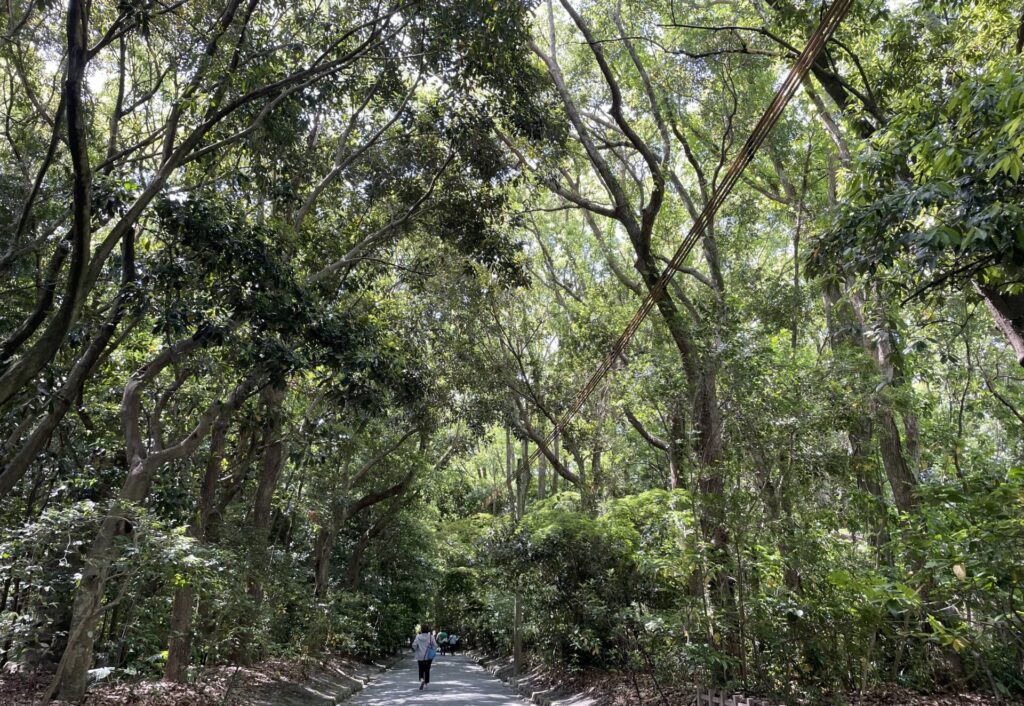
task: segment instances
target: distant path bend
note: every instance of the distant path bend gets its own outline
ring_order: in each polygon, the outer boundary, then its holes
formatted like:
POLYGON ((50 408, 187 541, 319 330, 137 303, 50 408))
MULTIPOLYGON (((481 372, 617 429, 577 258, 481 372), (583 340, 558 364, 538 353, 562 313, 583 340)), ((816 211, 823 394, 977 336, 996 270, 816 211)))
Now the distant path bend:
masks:
POLYGON ((530 703, 518 697, 500 681, 492 677, 481 667, 464 655, 449 655, 436 658, 431 671, 431 683, 420 692, 417 676, 417 662, 410 656, 396 664, 392 670, 383 675, 349 700, 343 702, 343 706, 523 706, 530 703))

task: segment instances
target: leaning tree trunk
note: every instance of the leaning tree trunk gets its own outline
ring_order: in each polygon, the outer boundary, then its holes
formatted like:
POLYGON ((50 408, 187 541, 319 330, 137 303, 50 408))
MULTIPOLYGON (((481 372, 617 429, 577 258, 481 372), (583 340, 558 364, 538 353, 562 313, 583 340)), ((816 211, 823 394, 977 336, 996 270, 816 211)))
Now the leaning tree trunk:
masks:
POLYGON ((192 454, 205 438, 216 419, 229 410, 237 409, 248 395, 255 381, 255 376, 250 376, 236 387, 226 402, 215 401, 205 409, 195 427, 184 439, 170 447, 147 450, 140 431, 141 391, 169 365, 208 342, 198 338, 190 338, 167 347, 148 364, 133 375, 126 386, 121 411, 129 463, 129 472, 118 498, 102 521, 100 528, 90 547, 73 603, 72 618, 67 647, 46 696, 59 686, 61 699, 79 702, 85 695, 88 670, 92 665, 95 630, 98 619, 104 610, 103 600, 110 569, 119 555, 115 540, 118 535, 132 530, 125 519, 132 511, 133 506, 146 500, 155 472, 167 463, 185 458, 192 454))
POLYGON ((394 521, 398 516, 400 511, 404 506, 402 501, 405 489, 400 493, 378 519, 374 521, 368 530, 360 535, 348 559, 345 575, 345 581, 348 589, 354 591, 358 589, 361 577, 361 572, 367 549, 375 539, 379 538, 382 534, 394 521))
POLYGON ((80 582, 73 601, 72 619, 66 651, 60 663, 64 674, 57 673, 60 680, 60 698, 70 701, 79 701, 84 697, 88 671, 92 665, 96 623, 105 609, 103 601, 109 571, 119 555, 115 542, 117 536, 132 531, 129 519, 133 506, 146 498, 155 472, 164 462, 165 458, 157 454, 135 459, 117 501, 103 520, 95 538, 90 546, 80 582))
MULTIPOLYGON (((73 616, 67 646, 59 667, 63 669, 63 674, 57 673, 60 680, 60 699, 75 702, 82 700, 86 692, 88 671, 92 666, 95 629, 99 618, 103 611, 102 602, 109 571, 116 557, 114 541, 124 523, 121 518, 129 511, 129 506, 118 503, 104 519, 99 530, 90 547, 88 556, 74 600, 72 610, 73 616)), ((146 471, 140 467, 133 470, 130 478, 141 478, 146 471)), ((128 500, 127 494, 122 490, 122 499, 128 500)))
POLYGON ((147 495, 154 474, 163 461, 159 459, 153 463, 150 456, 134 464, 118 500, 104 519, 99 530, 90 547, 73 604, 73 616, 66 650, 60 666, 64 672, 56 675, 60 682, 60 699, 77 702, 84 697, 88 671, 92 665, 94 640, 97 621, 104 611, 103 598, 110 569, 119 555, 115 542, 117 536, 129 530, 125 518, 130 515, 133 505, 142 502, 147 495))
MULTIPOLYGON (((130 285, 135 281, 134 232, 128 232, 122 243, 122 287, 111 305, 111 313, 99 327, 88 344, 78 356, 64 380, 63 384, 53 395, 46 413, 16 449, 0 462, 0 496, 8 494, 21 479, 49 441, 75 400, 80 400, 87 381, 93 373, 115 332, 125 312, 130 285)), ((26 414, 26 422, 30 421, 30 415, 26 414)))
POLYGON ((1024 294, 1005 294, 992 287, 976 284, 976 289, 985 302, 992 316, 997 327, 1013 349, 1018 364, 1024 366, 1024 294))
POLYGON ((902 446, 899 430, 892 409, 884 403, 879 406, 879 439, 881 456, 897 509, 901 512, 910 515, 915 514, 918 504, 915 493, 919 481, 908 464, 902 446))
POLYGON ((43 317, 30 317, 19 330, 18 341, 9 339, 0 358, 0 409, 5 406, 48 364, 53 360, 83 308, 89 289, 87 273, 91 249, 92 221, 92 177, 89 159, 86 108, 83 85, 89 56, 88 37, 88 17, 90 4, 82 0, 71 0, 68 4, 66 23, 67 49, 67 65, 64 82, 64 99, 68 148, 72 175, 71 192, 71 224, 65 241, 72 254, 63 298, 57 312, 24 352, 19 350, 43 323, 43 317), (20 357, 11 359, 19 351, 20 357))

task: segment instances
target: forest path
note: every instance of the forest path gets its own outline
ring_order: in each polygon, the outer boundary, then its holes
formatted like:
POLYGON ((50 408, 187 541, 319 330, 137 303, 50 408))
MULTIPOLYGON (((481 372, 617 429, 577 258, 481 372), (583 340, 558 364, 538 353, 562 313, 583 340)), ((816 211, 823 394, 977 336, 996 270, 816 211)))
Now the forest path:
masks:
POLYGON ((436 658, 431 671, 431 683, 420 692, 416 661, 409 657, 396 664, 393 669, 373 682, 363 691, 344 702, 344 706, 465 706, 523 706, 529 703, 517 696, 500 681, 492 677, 470 658, 462 655, 449 655, 436 658))

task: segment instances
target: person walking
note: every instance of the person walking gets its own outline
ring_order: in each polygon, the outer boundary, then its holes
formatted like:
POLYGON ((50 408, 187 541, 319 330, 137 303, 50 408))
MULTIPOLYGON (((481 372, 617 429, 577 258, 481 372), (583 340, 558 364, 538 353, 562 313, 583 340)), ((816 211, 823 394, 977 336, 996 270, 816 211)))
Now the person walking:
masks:
POLYGON ((430 672, 431 664, 437 653, 438 645, 434 637, 428 624, 424 623, 420 625, 420 631, 413 642, 413 647, 418 666, 420 685, 420 691, 430 682, 430 672))

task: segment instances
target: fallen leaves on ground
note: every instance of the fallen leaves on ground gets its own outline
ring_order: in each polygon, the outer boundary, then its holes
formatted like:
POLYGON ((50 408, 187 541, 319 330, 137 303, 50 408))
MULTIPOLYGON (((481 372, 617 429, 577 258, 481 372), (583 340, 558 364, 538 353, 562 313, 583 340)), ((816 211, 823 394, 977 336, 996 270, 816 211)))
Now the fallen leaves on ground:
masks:
MULTIPOLYGON (((251 702, 251 694, 256 691, 265 691, 277 685, 300 684, 306 681, 314 670, 329 669, 341 672, 352 673, 365 669, 367 665, 357 660, 336 656, 322 660, 271 659, 247 667, 237 666, 220 666, 202 670, 195 683, 181 684, 159 680, 123 681, 106 681, 91 687, 84 702, 84 706, 242 706, 251 702)), ((32 706, 49 682, 49 675, 15 674, 0 674, 0 704, 7 706, 32 706)), ((51 701, 50 706, 71 706, 66 701, 51 701)))

